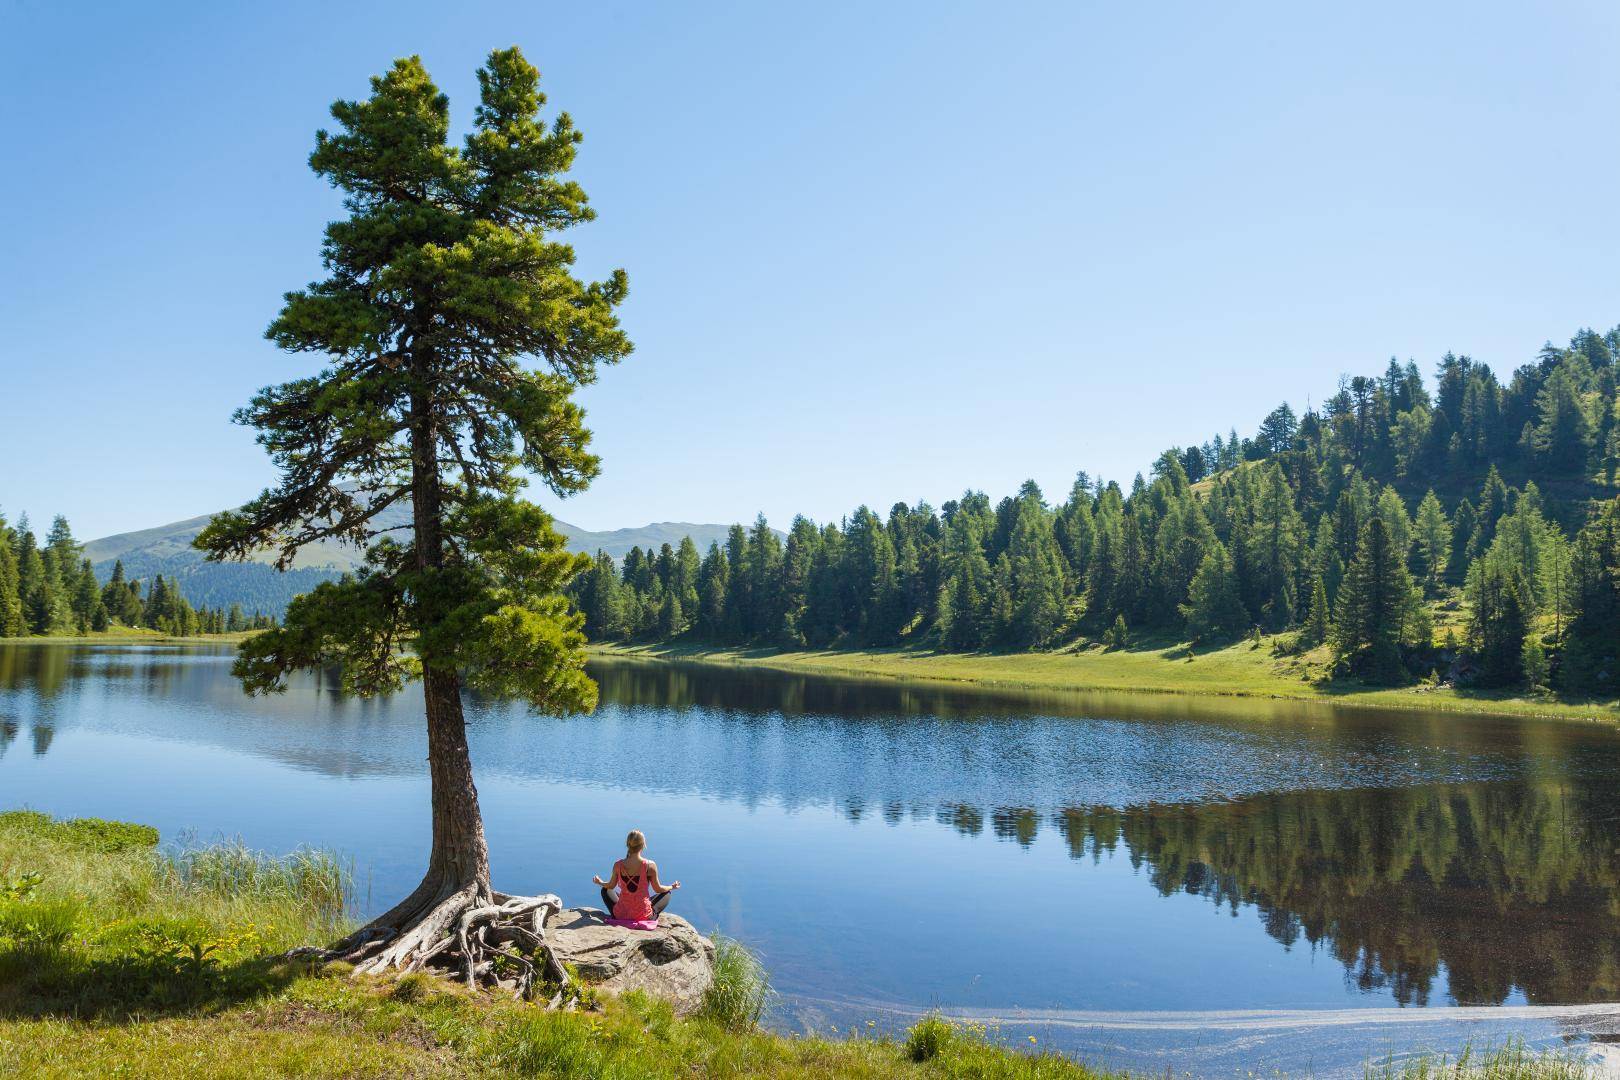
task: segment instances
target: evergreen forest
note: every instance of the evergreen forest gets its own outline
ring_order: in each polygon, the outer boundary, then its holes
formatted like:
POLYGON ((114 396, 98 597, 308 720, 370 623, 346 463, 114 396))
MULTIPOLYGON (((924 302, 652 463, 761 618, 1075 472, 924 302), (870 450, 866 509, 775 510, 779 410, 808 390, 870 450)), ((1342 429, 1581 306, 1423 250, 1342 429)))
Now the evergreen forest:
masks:
POLYGON ((0 637, 83 635, 141 628, 172 636, 249 631, 274 626, 275 619, 261 614, 247 615, 238 603, 225 608, 193 607, 176 584, 157 573, 148 584, 126 576, 122 562, 116 563, 104 583, 99 580, 65 518, 57 515, 43 542, 38 541, 25 515, 13 526, 0 516, 0 637))
POLYGON ((599 552, 569 586, 590 638, 599 642, 673 642, 800 649, 918 646, 950 651, 1031 650, 1090 643, 1117 649, 1146 636, 1207 644, 1278 634, 1278 649, 1329 651, 1333 672, 1385 685, 1432 677, 1465 686, 1555 688, 1568 694, 1613 697, 1620 674, 1620 437, 1615 404, 1620 327, 1605 334, 1583 329, 1564 348, 1550 344, 1504 379, 1469 356, 1444 355, 1429 384, 1416 364, 1392 359, 1381 374, 1346 377, 1321 405, 1298 413, 1285 402, 1266 415, 1250 437, 1229 432, 1167 449, 1126 487, 1080 472, 1062 500, 1050 500, 1033 481, 998 502, 971 490, 939 507, 896 502, 884 516, 864 505, 836 524, 796 517, 784 539, 761 518, 701 552, 691 543, 629 552, 621 562, 599 552))

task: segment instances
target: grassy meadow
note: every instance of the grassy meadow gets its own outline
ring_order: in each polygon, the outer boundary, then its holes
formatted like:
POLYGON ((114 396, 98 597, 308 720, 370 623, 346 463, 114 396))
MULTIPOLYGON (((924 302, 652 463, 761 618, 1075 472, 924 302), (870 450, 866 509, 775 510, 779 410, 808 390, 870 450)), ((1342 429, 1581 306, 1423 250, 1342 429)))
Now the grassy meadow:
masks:
POLYGON ((252 636, 256 631, 178 635, 167 634, 155 629, 117 625, 105 631, 66 635, 0 636, 0 644, 177 644, 236 643, 252 636))
POLYGON ((1549 694, 1443 687, 1426 681, 1395 688, 1367 685, 1353 679, 1329 678, 1331 656, 1326 646, 1293 655, 1286 647, 1295 635, 1282 633, 1206 649, 1164 637, 1137 641, 1119 650, 1085 642, 1059 650, 1006 653, 953 653, 918 647, 790 651, 707 647, 698 645, 593 646, 600 655, 746 666, 828 675, 937 681, 986 687, 1058 691, 1097 691, 1293 700, 1346 705, 1478 714, 1620 720, 1620 702, 1570 702, 1549 694))

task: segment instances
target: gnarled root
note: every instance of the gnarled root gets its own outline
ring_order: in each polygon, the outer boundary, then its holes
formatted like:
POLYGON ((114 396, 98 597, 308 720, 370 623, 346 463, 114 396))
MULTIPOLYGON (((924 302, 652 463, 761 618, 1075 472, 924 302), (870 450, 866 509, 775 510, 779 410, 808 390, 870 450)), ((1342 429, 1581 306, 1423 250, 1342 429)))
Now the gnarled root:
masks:
POLYGON ((421 900, 416 895, 329 949, 300 948, 287 955, 325 962, 342 961, 355 964, 355 976, 433 970, 462 980, 469 989, 484 986, 512 993, 516 999, 530 999, 540 988, 549 991, 548 1005, 554 1008, 567 1002, 570 977, 546 941, 545 921, 563 907, 557 895, 512 896, 471 885, 421 900))

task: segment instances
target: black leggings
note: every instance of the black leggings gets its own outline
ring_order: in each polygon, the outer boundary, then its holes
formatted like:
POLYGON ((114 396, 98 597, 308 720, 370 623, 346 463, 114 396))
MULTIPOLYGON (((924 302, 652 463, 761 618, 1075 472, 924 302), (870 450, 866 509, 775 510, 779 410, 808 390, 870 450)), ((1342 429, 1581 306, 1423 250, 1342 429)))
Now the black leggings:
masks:
MULTIPOLYGON (((663 892, 655 894, 652 899, 652 910, 655 917, 667 907, 673 890, 667 890, 663 892)), ((600 891, 603 902, 604 909, 608 917, 613 917, 614 903, 614 897, 608 887, 602 887, 600 891)))

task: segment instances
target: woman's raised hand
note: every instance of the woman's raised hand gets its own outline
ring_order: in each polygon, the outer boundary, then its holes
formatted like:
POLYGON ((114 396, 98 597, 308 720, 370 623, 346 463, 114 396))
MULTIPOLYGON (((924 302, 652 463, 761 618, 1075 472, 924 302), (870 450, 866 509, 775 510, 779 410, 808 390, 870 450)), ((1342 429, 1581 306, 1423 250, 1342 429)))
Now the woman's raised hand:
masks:
POLYGON ((606 887, 610 884, 599 876, 593 876, 593 883, 602 887, 606 887))

